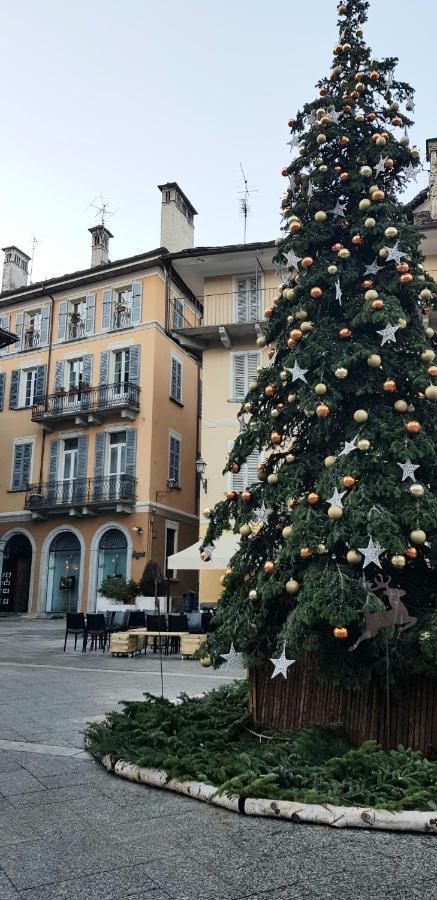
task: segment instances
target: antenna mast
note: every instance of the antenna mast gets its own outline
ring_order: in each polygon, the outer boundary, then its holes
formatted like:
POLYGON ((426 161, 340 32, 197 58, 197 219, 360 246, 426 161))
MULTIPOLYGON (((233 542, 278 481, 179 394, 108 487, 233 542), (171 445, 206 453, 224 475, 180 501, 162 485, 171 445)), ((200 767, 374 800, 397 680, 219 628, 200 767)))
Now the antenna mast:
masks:
POLYGON ((247 225, 247 221, 249 213, 250 214, 249 197, 251 194, 257 192, 256 190, 249 189, 248 185, 248 181, 245 174, 242 163, 240 161, 240 167, 242 175, 244 188, 239 193, 243 195, 240 200, 240 210, 243 217, 244 223, 244 234, 243 243, 246 244, 247 225))
POLYGON ((34 234, 33 236, 32 234, 32 250, 30 263, 29 282, 30 283, 32 283, 32 278, 34 259, 36 247, 39 243, 39 241, 34 234))

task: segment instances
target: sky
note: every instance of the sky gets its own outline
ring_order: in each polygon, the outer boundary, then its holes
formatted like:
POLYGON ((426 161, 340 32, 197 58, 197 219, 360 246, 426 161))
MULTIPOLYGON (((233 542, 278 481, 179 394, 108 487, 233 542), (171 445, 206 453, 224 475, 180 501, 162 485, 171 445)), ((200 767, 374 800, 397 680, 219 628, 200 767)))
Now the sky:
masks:
MULTIPOLYGON (((251 189, 247 241, 271 240, 279 234, 279 203, 284 184, 279 172, 289 159, 287 122, 303 104, 316 98, 315 82, 329 71, 336 37, 336 0, 267 0, 183 0, 123 0, 77 0, 69 5, 55 0, 24 0, 4 7, 0 41, 0 74, 2 93, 0 248, 14 243, 30 255, 36 237, 32 281, 87 267, 90 263, 90 226, 96 224, 96 209, 102 195, 114 213, 107 223, 114 236, 109 253, 114 260, 160 246, 160 182, 177 181, 197 210, 195 240, 197 246, 242 242, 243 222, 239 209, 242 163, 251 189)), ((398 76, 416 87, 416 123, 410 135, 425 159, 425 139, 437 136, 436 85, 432 73, 437 44, 437 14, 433 0, 372 0, 366 36, 376 58, 389 55, 399 56, 398 76)), ((428 184, 425 170, 410 190, 410 196, 428 184)))

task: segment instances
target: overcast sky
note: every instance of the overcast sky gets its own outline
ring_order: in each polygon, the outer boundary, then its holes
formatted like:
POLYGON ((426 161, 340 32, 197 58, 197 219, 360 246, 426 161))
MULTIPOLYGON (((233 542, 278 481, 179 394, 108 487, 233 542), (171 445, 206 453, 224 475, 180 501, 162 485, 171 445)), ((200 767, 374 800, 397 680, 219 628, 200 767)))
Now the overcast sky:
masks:
MULTIPOLYGON (((268 240, 278 235, 281 185, 280 168, 289 160, 287 121, 303 103, 315 98, 314 84, 329 68, 336 35, 336 0, 215 0, 123 0, 76 0, 69 4, 55 0, 25 1, 4 5, 0 42, 2 101, 0 247, 14 243, 30 254, 33 234, 38 238, 32 280, 86 267, 90 260, 90 236, 86 229, 94 223, 95 210, 87 207, 102 193, 116 212, 108 224, 115 237, 110 244, 112 260, 159 246, 160 196, 156 184, 176 179, 196 208, 196 245, 208 245, 241 242, 244 228, 238 207, 241 160, 253 190, 247 240, 268 240)), ((376 56, 397 55, 400 59, 398 74, 417 89, 416 123, 411 136, 424 153, 426 138, 437 136, 435 61, 437 42, 437 12, 434 0, 372 0, 366 38, 376 56)), ((424 172, 412 192, 424 187, 428 179, 424 172)))

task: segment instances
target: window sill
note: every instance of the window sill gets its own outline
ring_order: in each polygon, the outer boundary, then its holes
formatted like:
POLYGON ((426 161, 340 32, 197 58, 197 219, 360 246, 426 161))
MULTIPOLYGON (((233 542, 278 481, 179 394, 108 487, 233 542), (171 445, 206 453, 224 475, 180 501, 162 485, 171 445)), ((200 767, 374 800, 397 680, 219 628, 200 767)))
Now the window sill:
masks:
POLYGON ((13 493, 26 492, 27 488, 26 486, 22 486, 24 487, 15 488, 11 488, 7 489, 7 493, 13 493))
POLYGON ((170 395, 169 396, 169 400, 175 404, 176 405, 182 408, 184 407, 184 405, 181 401, 174 397, 170 395))

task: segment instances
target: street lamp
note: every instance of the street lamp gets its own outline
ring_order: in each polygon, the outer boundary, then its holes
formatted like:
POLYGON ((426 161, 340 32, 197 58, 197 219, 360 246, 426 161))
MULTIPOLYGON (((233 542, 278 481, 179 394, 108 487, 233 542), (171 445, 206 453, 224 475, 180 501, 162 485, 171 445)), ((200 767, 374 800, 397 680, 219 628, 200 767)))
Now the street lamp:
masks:
POLYGON ((201 455, 199 455, 196 460, 196 472, 202 485, 205 494, 207 490, 207 478, 205 477, 206 463, 203 459, 201 455))

